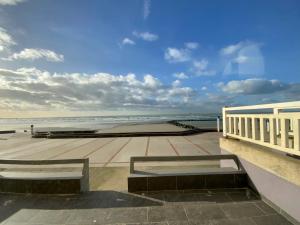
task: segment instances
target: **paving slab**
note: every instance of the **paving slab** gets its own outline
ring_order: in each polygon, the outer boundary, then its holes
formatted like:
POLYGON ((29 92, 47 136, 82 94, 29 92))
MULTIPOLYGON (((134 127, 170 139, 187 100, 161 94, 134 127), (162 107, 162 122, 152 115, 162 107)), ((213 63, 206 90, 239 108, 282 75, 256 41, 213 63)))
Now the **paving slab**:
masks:
POLYGON ((176 153, 170 144, 167 139, 169 137, 150 137, 149 145, 148 150, 148 156, 174 156, 178 155, 176 153))
POLYGON ((57 146, 47 149, 41 151, 35 152, 31 154, 27 154, 23 156, 23 159, 30 159, 34 160, 43 159, 50 159, 55 158, 55 156, 62 154, 71 150, 79 146, 85 145, 86 144, 90 142, 90 140, 84 139, 76 139, 72 141, 57 147, 57 146))
POLYGON ((97 138, 93 139, 89 139, 88 138, 89 142, 83 145, 77 146, 71 150, 56 156, 52 159, 62 159, 81 158, 85 158, 92 154, 94 152, 100 149, 107 144, 114 140, 113 138, 106 138, 100 139, 97 138))
POLYGON ((112 158, 118 153, 122 150, 122 149, 130 140, 130 138, 118 138, 116 139, 115 139, 111 142, 101 148, 88 156, 90 158, 90 162, 93 163, 109 163, 112 158))
POLYGON ((5 157, 5 158, 12 159, 23 159, 24 156, 29 155, 47 150, 49 150, 55 148, 59 148, 65 145, 74 141, 75 140, 69 139, 67 140, 56 140, 50 141, 52 140, 47 140, 39 145, 31 148, 27 148, 26 150, 22 149, 20 151, 12 153, 6 156, 5 157))
POLYGON ((201 149, 192 143, 187 141, 185 137, 179 136, 177 137, 169 137, 168 139, 170 142, 174 147, 177 151, 179 155, 205 155, 208 154, 201 149))
POLYGON ((148 141, 148 137, 135 137, 130 140, 130 141, 122 150, 121 152, 120 152, 115 156, 111 162, 129 162, 131 156, 145 156, 146 152, 147 145, 148 141))

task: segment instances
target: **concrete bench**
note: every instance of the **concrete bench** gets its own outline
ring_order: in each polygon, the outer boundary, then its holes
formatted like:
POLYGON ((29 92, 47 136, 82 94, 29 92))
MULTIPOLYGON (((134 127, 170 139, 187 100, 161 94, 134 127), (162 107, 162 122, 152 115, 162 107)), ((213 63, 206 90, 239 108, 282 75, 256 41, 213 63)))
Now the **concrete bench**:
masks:
POLYGON ((238 159, 235 155, 203 155, 199 156, 165 156, 131 157, 130 166, 130 175, 128 178, 128 192, 150 191, 171 190, 201 189, 232 188, 242 188, 249 187, 249 182, 247 174, 241 165, 238 159), (179 166, 175 169, 152 169, 149 171, 136 171, 134 164, 137 162, 168 162, 191 161, 206 161, 225 160, 233 160, 235 163, 237 168, 195 168, 190 169, 188 168, 182 168, 179 166))
POLYGON ((54 160, 0 160, 0 164, 11 165, 23 165, 27 166, 31 165, 36 166, 55 165, 82 164, 83 166, 81 171, 73 171, 67 172, 53 171, 49 170, 45 171, 0 171, 0 192, 21 193, 28 193, 51 194, 72 194, 89 191, 89 158, 85 159, 76 159, 54 160))

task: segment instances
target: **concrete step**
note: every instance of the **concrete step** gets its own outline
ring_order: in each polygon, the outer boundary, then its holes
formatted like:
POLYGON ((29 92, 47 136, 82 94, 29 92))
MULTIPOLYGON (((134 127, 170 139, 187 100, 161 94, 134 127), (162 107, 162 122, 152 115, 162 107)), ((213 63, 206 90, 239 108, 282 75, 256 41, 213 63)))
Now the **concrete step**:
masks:
POLYGON ((234 188, 249 188, 247 172, 246 174, 244 171, 237 170, 233 168, 204 168, 199 170, 187 169, 182 169, 172 170, 168 169, 164 170, 155 170, 143 172, 137 171, 133 174, 128 177, 128 192, 150 191, 171 190, 203 189, 234 188))

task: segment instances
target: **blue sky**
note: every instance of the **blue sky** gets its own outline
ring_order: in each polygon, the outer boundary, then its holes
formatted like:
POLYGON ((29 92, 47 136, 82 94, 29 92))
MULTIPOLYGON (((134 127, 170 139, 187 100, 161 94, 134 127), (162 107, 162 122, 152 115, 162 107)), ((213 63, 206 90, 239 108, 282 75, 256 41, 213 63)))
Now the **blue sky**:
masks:
POLYGON ((299 100, 300 88, 300 28, 300 2, 296 0, 252 1, 217 1, 126 0, 122 1, 108 0, 95 1, 49 0, 0 0, 0 114, 5 115, 22 111, 31 114, 38 111, 44 114, 62 115, 74 112, 86 115, 113 113, 119 114, 185 112, 218 112, 223 105, 238 105, 285 101, 299 100))

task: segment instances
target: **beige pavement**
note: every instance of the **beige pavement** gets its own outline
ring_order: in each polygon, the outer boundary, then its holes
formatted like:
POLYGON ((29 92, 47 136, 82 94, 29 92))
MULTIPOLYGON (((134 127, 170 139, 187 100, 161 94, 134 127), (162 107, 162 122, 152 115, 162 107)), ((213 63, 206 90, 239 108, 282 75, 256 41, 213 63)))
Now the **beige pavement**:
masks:
POLYGON ((0 140, 0 157, 3 159, 59 159, 82 158, 90 158, 91 166, 128 166, 131 156, 161 156, 217 154, 221 152, 218 145, 218 138, 221 133, 214 132, 206 133, 188 136, 174 136, 142 137, 99 138, 67 139, 33 139, 28 136, 13 136, 6 140, 0 140))
MULTIPOLYGON (((129 174, 129 162, 131 156, 162 156, 219 154, 220 150, 218 142, 221 133, 213 132, 187 136, 169 136, 135 137, 105 138, 89 138, 67 139, 33 139, 27 134, 16 134, 6 138, 7 140, 0 140, 0 159, 24 159, 31 160, 86 158, 90 158, 90 185, 92 190, 127 190, 127 177, 129 174)), ((137 166, 145 169, 154 167, 157 168, 167 166, 185 166, 185 162, 180 163, 149 163, 137 166)), ((10 167, 3 165, 0 170, 6 169, 13 170, 39 170, 39 168, 25 168, 11 165, 10 167)), ((210 166, 216 164, 212 162, 207 162, 210 166)), ((195 165, 189 161, 189 166, 195 165)), ((68 170, 68 168, 60 168, 63 170, 68 170)), ((203 167, 205 163, 200 163, 203 167)))

